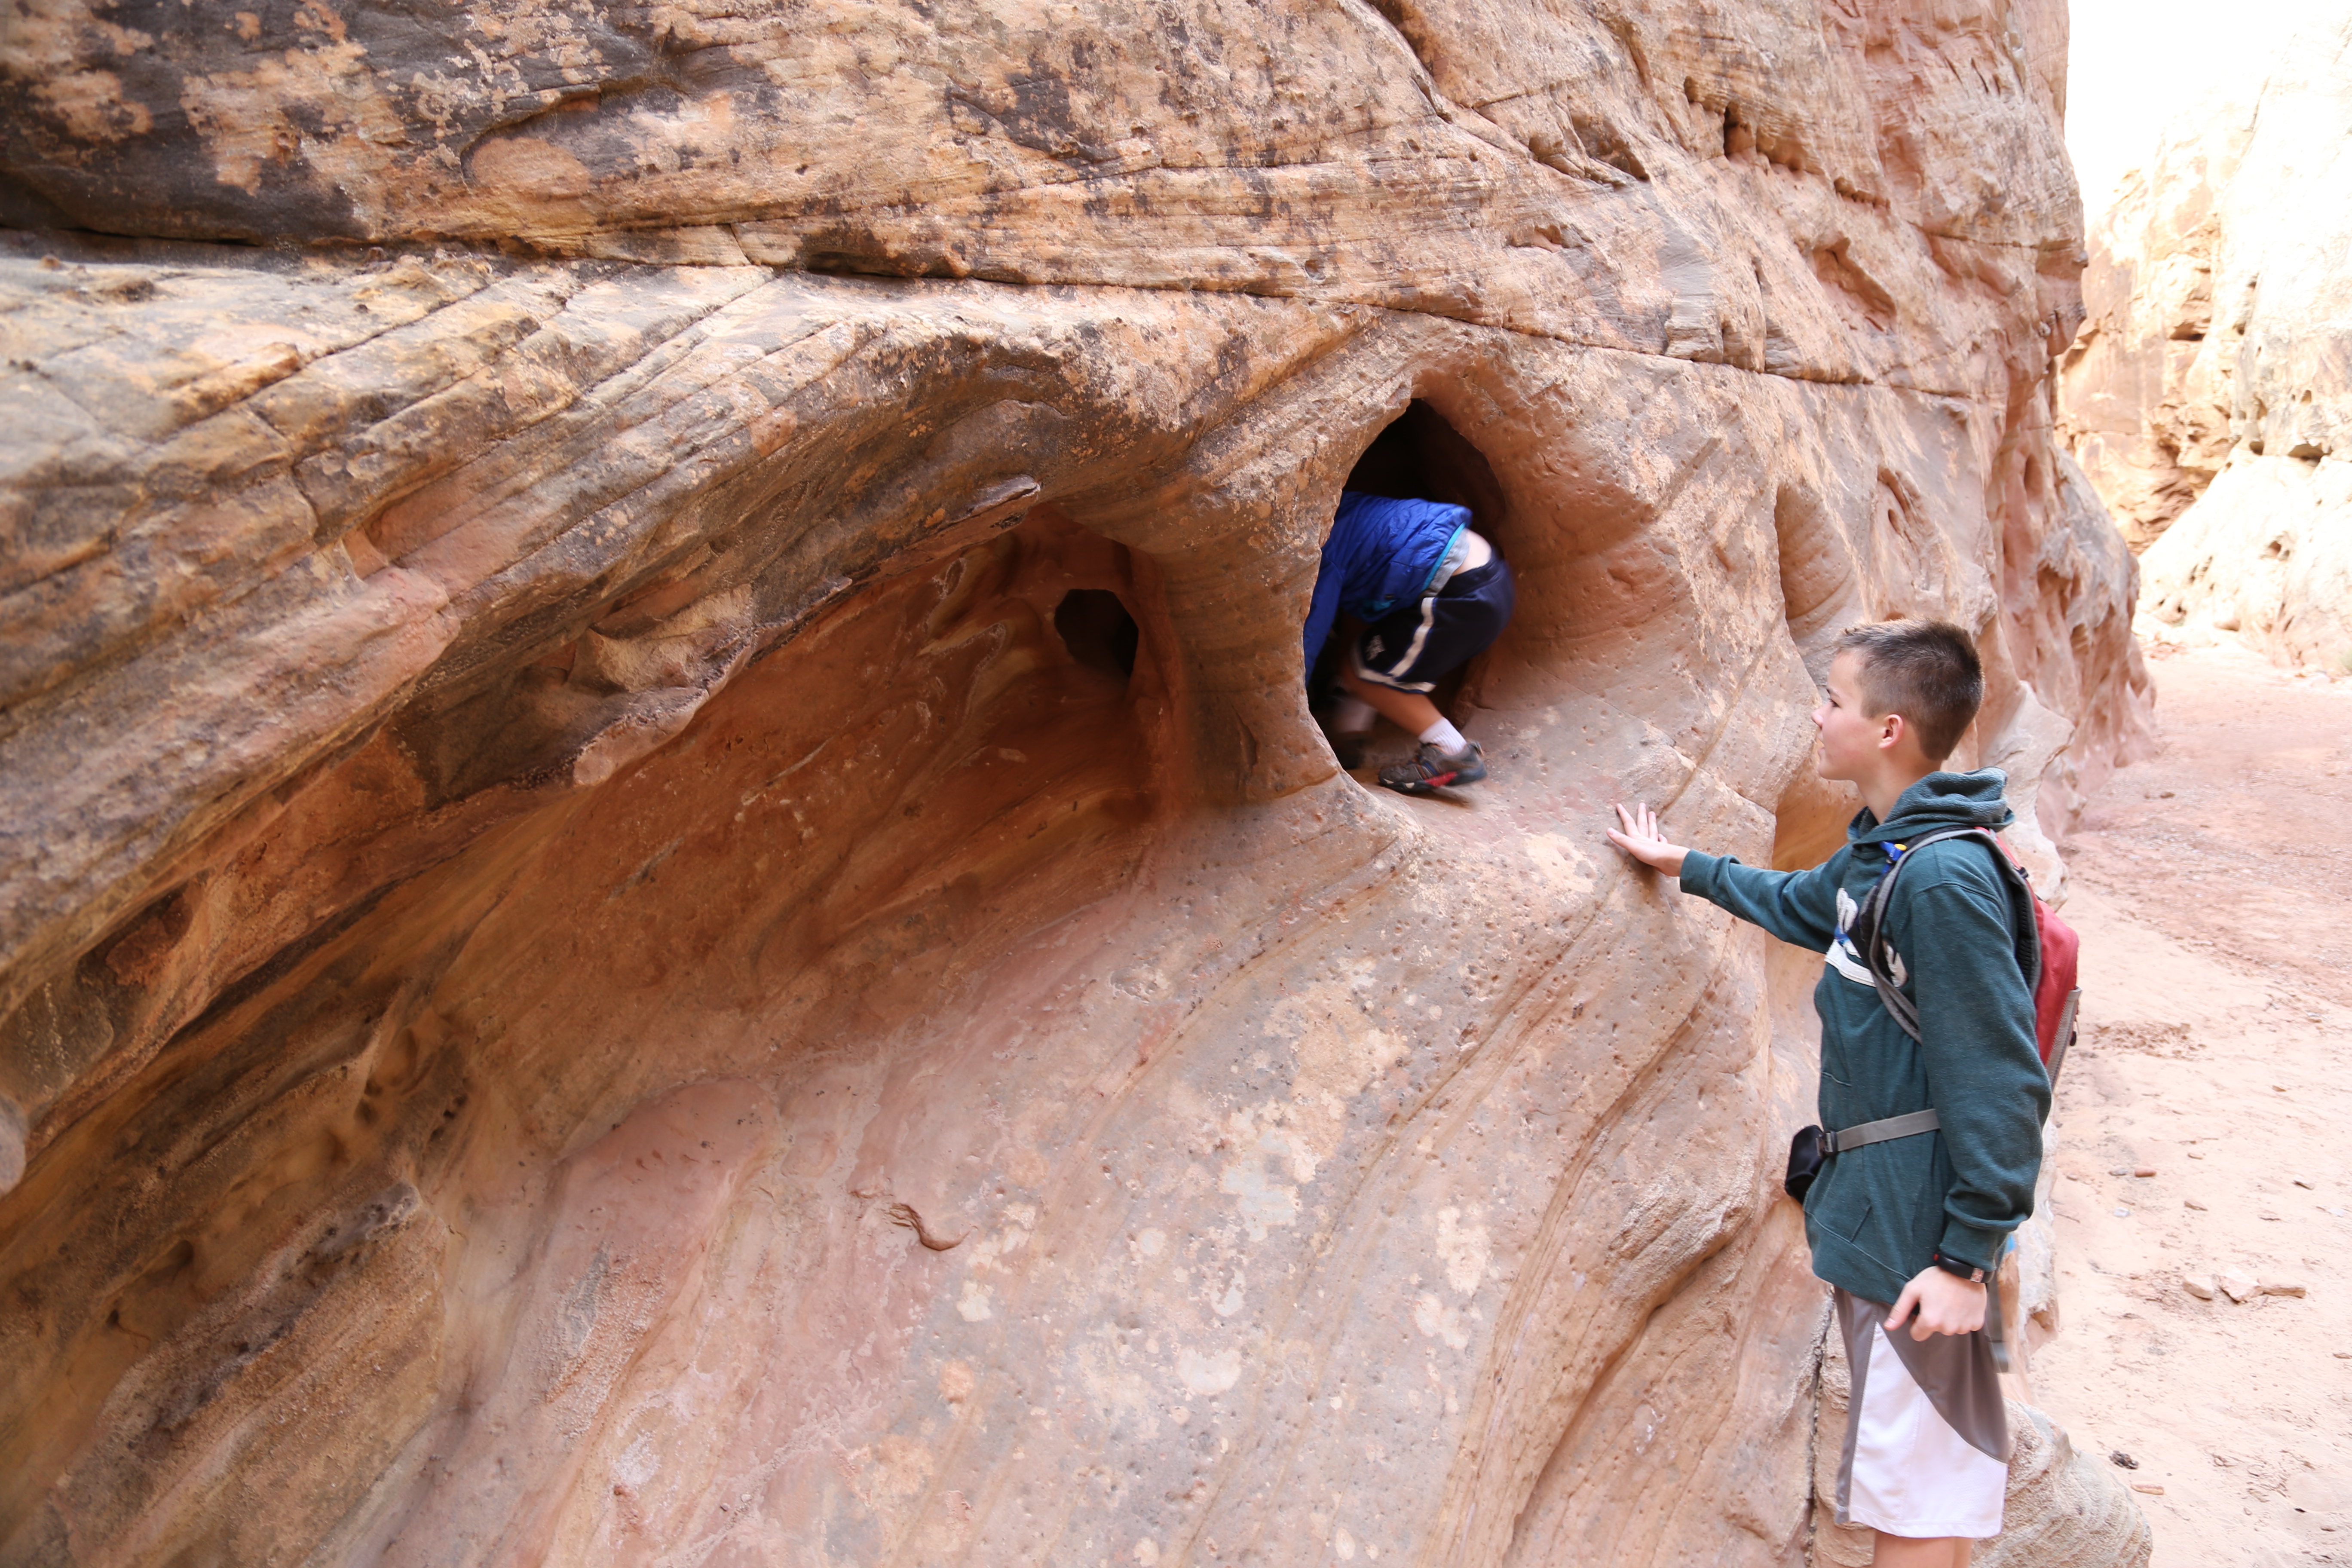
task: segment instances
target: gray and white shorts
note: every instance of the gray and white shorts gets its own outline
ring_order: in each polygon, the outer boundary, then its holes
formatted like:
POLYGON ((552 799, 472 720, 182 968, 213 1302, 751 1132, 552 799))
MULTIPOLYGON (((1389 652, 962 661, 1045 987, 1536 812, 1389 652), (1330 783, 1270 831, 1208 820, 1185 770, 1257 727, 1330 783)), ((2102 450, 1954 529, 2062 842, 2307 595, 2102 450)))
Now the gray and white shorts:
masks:
POLYGON ((2011 1448, 2004 1397, 1986 1332, 1912 1339, 1907 1326, 1891 1334, 1883 1327, 1890 1308, 1834 1289, 1832 1294, 1851 1373, 1850 1419, 1835 1490, 1838 1523, 1873 1528, 1898 1537, 1987 1539, 2000 1533, 2011 1448))
POLYGON ((1507 564, 1496 554, 1478 566, 1454 574, 1436 592, 1411 600, 1364 629, 1351 651, 1355 672, 1365 679, 1400 690, 1426 694, 1439 679, 1495 644, 1510 619, 1515 606, 1515 584, 1507 564))

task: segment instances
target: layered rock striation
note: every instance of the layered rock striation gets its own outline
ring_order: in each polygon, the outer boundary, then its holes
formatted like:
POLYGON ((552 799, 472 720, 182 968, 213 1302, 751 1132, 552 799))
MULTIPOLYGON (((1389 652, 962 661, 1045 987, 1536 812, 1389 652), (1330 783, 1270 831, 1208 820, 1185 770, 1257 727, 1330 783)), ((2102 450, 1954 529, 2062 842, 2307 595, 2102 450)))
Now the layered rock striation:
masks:
POLYGON ((2068 353, 2062 374, 2063 438, 2144 559, 2148 612, 2160 628, 2235 631, 2283 658, 2333 665, 2352 658, 2352 468, 2344 457, 2352 405, 2352 6, 2331 5, 2295 37, 2252 90, 2216 93, 2174 121, 2147 168, 2127 177, 2095 226, 2084 288, 2089 319, 2068 353))
POLYGON ((1677 833, 1762 861, 1817 857, 1853 806, 1809 777, 1805 718, 1828 641, 1859 618, 1931 611, 1979 632, 1994 693, 1963 760, 2003 760, 2052 826, 2136 735, 2147 693, 2129 636, 2135 563, 2052 439, 2050 367, 2079 321, 2080 216, 2056 134, 2064 13, 2055 5, 1426 11, 1208 5, 1149 7, 412 11, 43 11, 5 59, 6 637, 0 717, 0 1562, 1785 1562, 1805 1551, 1821 1300, 1775 1166, 1811 1096, 1812 956, 1779 949, 1627 868, 1597 834, 1609 802, 1656 801, 1677 833), (1339 771, 1305 707, 1297 633, 1337 492, 1380 437, 1386 481, 1469 502, 1520 578, 1519 616, 1454 699, 1497 776, 1458 805, 1375 795, 1339 771))

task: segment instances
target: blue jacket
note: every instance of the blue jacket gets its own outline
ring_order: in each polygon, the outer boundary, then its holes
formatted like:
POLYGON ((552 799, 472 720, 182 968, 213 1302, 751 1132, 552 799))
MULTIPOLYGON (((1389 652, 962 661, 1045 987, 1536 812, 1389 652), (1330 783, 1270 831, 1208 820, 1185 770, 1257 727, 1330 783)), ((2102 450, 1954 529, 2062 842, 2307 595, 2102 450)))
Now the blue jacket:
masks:
POLYGON ((2011 820, 2000 770, 1931 773, 1905 791, 1884 825, 1865 808, 1849 826, 1849 844, 1814 869, 1783 874, 1693 851, 1685 861, 1680 885, 1793 944, 1828 955, 1813 1000, 1822 1024, 1821 1123, 1837 1129, 1933 1107, 1941 1131, 1867 1145, 1828 1160, 1803 1205, 1816 1275, 1867 1300, 1889 1304, 1938 1247, 1953 1259, 1992 1268, 2007 1235, 2032 1214, 2051 1089, 2037 1052, 2034 1005, 2024 966, 2036 961, 2032 904, 2000 871, 1981 839, 1953 839, 1924 847, 1897 884, 1887 929, 1906 970, 1900 987, 1917 1005, 1923 1038, 1914 1042, 1888 1016, 1844 929, 1888 863, 1885 844, 1943 826, 2007 827, 2011 820))
POLYGON ((1465 507, 1423 500, 1396 500, 1344 490, 1331 531, 1323 547, 1304 639, 1306 667, 1309 674, 1340 611, 1371 622, 1388 614, 1401 603, 1420 597, 1473 514, 1465 507))

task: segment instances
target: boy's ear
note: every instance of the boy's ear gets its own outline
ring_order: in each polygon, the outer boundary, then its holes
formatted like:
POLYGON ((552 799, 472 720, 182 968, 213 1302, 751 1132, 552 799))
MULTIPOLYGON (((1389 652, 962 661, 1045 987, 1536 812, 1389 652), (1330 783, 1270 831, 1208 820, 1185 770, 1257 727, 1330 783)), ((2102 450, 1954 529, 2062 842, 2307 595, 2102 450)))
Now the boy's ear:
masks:
POLYGON ((1882 730, 1877 745, 1882 750, 1891 749, 1898 744, 1907 729, 1907 722, 1899 713, 1891 711, 1877 719, 1882 730))

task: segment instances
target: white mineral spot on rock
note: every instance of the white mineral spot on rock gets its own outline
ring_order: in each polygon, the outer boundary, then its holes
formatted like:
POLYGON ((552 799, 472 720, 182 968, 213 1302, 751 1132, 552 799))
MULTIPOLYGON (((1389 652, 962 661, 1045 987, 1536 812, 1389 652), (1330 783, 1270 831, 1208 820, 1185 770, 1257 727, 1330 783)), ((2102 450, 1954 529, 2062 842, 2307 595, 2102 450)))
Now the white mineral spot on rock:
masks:
POLYGON ((992 1316, 991 1288, 975 1280, 966 1279, 956 1309, 963 1320, 969 1322, 977 1322, 989 1320, 992 1316))
MULTIPOLYGON (((1297 1190, 1269 1172, 1269 1164, 1277 1162, 1295 1170, 1301 1162, 1301 1152, 1281 1130, 1269 1126, 1253 1137, 1235 1137, 1234 1152, 1220 1175, 1220 1190, 1238 1200, 1236 1205, 1252 1242, 1265 1241, 1270 1227, 1292 1225, 1300 1212, 1297 1190)), ((1237 1117, 1246 1126, 1247 1112, 1237 1117)))
POLYGON ((1438 1211, 1437 1247, 1444 1265, 1446 1279, 1451 1288, 1466 1297, 1475 1291, 1484 1278, 1491 1254, 1487 1229, 1474 1209, 1468 1221, 1464 1221, 1462 1209, 1450 1206, 1438 1211))
POLYGON ((1425 1292, 1416 1301, 1412 1313, 1412 1321, 1417 1330, 1425 1337, 1436 1337, 1455 1351, 1465 1349, 1470 1342, 1463 1310, 1445 1304, 1434 1292, 1425 1292))
POLYGON ((1240 1373, 1240 1356, 1238 1351, 1227 1350, 1210 1354, 1189 1349, 1179 1353, 1178 1376, 1189 1391, 1198 1395, 1211 1395, 1227 1392, 1237 1384, 1240 1373))
POLYGON ((644 1432, 635 1438, 615 1463, 613 1473, 618 1481, 633 1489, 642 1488, 657 1471, 660 1461, 656 1437, 650 1432, 644 1432))

